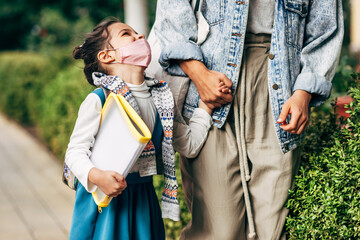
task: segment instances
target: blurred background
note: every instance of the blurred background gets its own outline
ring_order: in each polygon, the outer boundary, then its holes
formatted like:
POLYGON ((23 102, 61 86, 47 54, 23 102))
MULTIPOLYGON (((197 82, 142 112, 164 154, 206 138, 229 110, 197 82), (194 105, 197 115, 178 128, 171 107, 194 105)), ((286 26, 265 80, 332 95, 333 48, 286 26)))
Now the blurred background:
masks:
MULTIPOLYGON (((63 162, 64 155, 80 104, 88 93, 93 89, 87 82, 83 75, 81 62, 73 60, 71 56, 73 48, 81 44, 86 33, 91 31, 94 26, 108 16, 115 16, 131 26, 138 32, 147 35, 155 20, 156 0, 29 0, 0 0, 0 112, 8 118, 17 122, 34 136, 55 155, 60 166, 63 162)), ((331 104, 334 98, 346 96, 348 89, 352 83, 354 78, 353 74, 360 71, 360 0, 343 0, 345 28, 344 42, 341 57, 333 83, 332 98, 323 106, 314 110, 315 114, 321 116, 331 112, 331 104)), ((180 222, 165 221, 167 239, 176 239, 179 235, 181 229, 189 222, 191 218, 186 209, 180 184, 179 195, 182 213, 180 222)), ((162 188, 162 178, 154 178, 159 198, 162 188)), ((344 102, 349 104, 351 99, 344 102)), ((180 180, 179 170, 178 179, 180 180)))

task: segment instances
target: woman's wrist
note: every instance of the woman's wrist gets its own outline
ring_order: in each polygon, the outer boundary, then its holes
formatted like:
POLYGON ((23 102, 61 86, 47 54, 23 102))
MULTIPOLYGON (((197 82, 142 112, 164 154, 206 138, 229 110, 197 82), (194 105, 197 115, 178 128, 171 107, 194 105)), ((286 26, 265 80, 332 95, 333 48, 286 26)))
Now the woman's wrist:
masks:
POLYGON ((200 82, 198 81, 201 81, 201 78, 197 76, 199 76, 203 75, 204 71, 208 71, 207 67, 200 61, 198 60, 187 60, 183 61, 179 61, 179 64, 182 69, 187 76, 196 84, 200 82))
POLYGON ((295 94, 306 100, 307 103, 309 104, 311 100, 312 96, 312 94, 304 90, 295 90, 294 94, 295 94))

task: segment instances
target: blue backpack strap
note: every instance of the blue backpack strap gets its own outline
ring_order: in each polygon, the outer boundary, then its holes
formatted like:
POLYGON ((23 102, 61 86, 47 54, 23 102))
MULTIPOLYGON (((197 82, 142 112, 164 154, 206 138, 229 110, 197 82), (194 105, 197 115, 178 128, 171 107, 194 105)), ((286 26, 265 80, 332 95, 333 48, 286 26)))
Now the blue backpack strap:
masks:
POLYGON ((155 153, 157 157, 160 153, 161 155, 161 144, 163 136, 163 128, 162 126, 160 117, 158 112, 156 110, 156 116, 153 133, 152 134, 152 139, 151 139, 155 147, 155 153))
POLYGON ((106 100, 106 98, 104 92, 102 88, 98 88, 96 89, 91 93, 94 93, 98 95, 101 101, 102 105, 103 106, 106 100))

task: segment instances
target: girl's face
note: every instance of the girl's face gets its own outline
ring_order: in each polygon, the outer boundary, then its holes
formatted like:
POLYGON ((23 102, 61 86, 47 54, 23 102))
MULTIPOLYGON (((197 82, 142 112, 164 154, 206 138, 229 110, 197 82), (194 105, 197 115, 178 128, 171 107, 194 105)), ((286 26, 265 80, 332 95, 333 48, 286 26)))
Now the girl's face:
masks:
POLYGON ((142 34, 139 34, 132 29, 131 27, 126 24, 122 23, 115 23, 111 25, 108 28, 110 36, 109 41, 108 41, 111 46, 110 50, 111 48, 115 49, 123 47, 135 41, 140 39, 144 39, 146 37, 142 34))
MULTIPOLYGON (((137 71, 143 73, 146 67, 146 63, 141 62, 141 59, 135 57, 139 56, 134 56, 138 62, 134 63, 130 60, 124 61, 124 59, 131 59, 131 53, 135 50, 131 48, 127 49, 131 52, 124 52, 124 49, 120 50, 119 49, 126 47, 126 46, 139 40, 143 40, 141 42, 137 42, 141 45, 145 38, 143 34, 139 34, 134 31, 131 27, 123 23, 115 23, 108 26, 109 36, 106 46, 106 49, 104 49, 98 53, 98 58, 101 63, 104 64, 103 66, 109 74, 119 76, 125 72, 130 72, 137 71), (125 55, 130 53, 130 56, 125 55)), ((148 60, 144 54, 144 61, 148 60)), ((136 47, 135 51, 138 49, 136 47)))

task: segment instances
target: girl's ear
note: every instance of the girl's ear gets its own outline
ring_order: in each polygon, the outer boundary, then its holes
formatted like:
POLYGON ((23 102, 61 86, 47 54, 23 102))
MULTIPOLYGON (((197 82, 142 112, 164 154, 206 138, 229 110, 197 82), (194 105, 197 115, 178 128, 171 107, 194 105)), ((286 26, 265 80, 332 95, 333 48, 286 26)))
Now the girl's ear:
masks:
POLYGON ((115 51, 111 51, 103 50, 99 52, 98 52, 97 56, 98 60, 102 63, 109 63, 115 61, 115 56, 111 55, 113 54, 108 54, 115 51))

